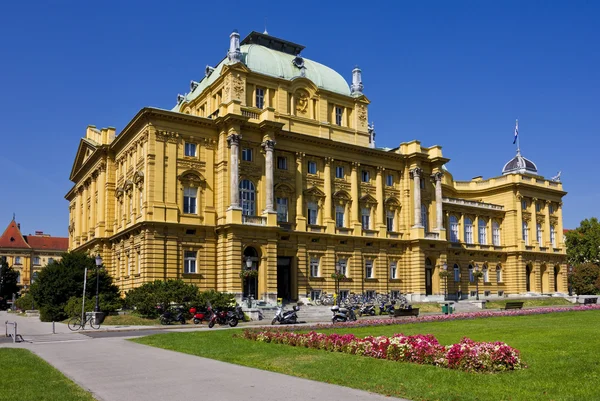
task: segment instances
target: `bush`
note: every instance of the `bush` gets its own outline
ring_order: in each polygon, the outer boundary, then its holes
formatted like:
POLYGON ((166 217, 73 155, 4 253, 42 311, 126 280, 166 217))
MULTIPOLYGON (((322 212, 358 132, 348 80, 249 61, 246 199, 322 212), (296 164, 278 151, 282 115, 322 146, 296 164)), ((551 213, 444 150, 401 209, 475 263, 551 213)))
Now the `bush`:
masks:
POLYGON ((600 267, 591 263, 584 263, 586 264, 581 264, 575 267, 570 279, 573 291, 579 295, 591 295, 600 293, 600 267))
POLYGON ((209 290, 204 292, 200 292, 197 301, 194 306, 201 308, 210 305, 212 308, 220 310, 232 310, 236 304, 234 295, 229 293, 220 292, 213 290, 209 290))
POLYGON ((142 317, 155 318, 160 315, 160 310, 156 307, 166 308, 173 304, 181 305, 187 310, 191 305, 195 305, 198 301, 199 297, 199 288, 192 284, 187 284, 180 280, 169 280, 165 281, 157 280, 131 290, 126 293, 125 304, 127 307, 135 309, 142 317))
MULTIPOLYGON (((121 307, 121 300, 119 299, 115 300, 107 297, 101 293, 99 297, 99 302, 100 310, 106 314, 110 313, 115 311, 121 307)), ((64 311, 68 317, 80 316, 82 311, 82 297, 71 297, 68 301, 64 308, 64 311)), ((85 311, 90 312, 94 310, 95 306, 95 297, 87 298, 86 296, 85 307, 85 311)))
POLYGON ((15 303, 18 310, 31 310, 32 308, 32 304, 35 308, 33 297, 29 292, 17 299, 15 303))

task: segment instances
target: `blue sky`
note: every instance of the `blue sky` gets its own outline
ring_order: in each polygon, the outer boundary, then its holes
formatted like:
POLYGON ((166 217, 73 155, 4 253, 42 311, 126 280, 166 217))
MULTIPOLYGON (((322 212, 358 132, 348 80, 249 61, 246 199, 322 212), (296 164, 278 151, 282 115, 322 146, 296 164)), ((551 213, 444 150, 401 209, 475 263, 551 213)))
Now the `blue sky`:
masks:
POLYGON ((363 69, 364 92, 371 101, 370 120, 375 122, 378 146, 393 146, 417 138, 426 146, 441 144, 455 179, 464 180, 481 175, 485 178, 499 175, 505 162, 514 156, 513 133, 515 118, 519 119, 522 154, 536 163, 541 174, 549 178, 561 170, 564 189, 570 193, 564 199, 564 227, 575 228, 582 219, 599 215, 600 194, 595 166, 599 147, 600 39, 600 3, 591 1, 505 1, 283 2, 279 3, 217 2, 112 1, 94 2, 9 2, 2 5, 0 16, 0 107, 2 135, 0 163, 0 225, 7 226, 14 211, 25 235, 39 229, 56 236, 67 236, 68 206, 64 196, 73 184, 68 179, 77 147, 87 125, 123 127, 144 105, 171 109, 178 93, 186 93, 191 79, 201 80, 206 64, 215 65, 226 55, 229 33, 236 28, 243 37, 252 30, 263 31, 265 18, 269 34, 307 46, 302 55, 330 66, 350 81, 352 68, 357 64, 363 69))

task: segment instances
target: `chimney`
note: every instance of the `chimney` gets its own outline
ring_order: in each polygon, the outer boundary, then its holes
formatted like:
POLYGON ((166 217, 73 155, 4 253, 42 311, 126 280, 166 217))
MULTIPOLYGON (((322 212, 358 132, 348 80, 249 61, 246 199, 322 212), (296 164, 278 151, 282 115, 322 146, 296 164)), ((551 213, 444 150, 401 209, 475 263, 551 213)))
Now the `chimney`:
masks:
POLYGON ((17 227, 20 231, 20 223, 17 223, 17 227))
POLYGON ((353 69, 352 74, 352 80, 351 91, 352 95, 363 95, 362 90, 363 92, 364 87, 362 83, 362 73, 361 69, 357 66, 353 69))
POLYGON ((42 236, 44 234, 43 231, 35 231, 35 235, 38 236, 42 236))
POLYGON ((230 62, 233 63, 241 62, 240 41, 240 36, 236 29, 230 34, 230 45, 229 50, 227 56, 230 62))

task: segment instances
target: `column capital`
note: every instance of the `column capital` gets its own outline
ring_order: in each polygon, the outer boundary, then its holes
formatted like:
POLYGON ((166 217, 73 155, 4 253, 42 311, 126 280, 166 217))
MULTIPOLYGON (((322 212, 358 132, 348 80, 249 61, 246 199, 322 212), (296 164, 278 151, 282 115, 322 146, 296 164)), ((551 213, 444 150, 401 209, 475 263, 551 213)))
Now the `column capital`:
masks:
POLYGON ((270 140, 265 140, 261 145, 263 148, 265 152, 270 151, 272 152, 274 149, 276 144, 276 140, 272 140, 268 139, 270 140))
POLYGON ((444 174, 442 171, 437 171, 439 172, 436 172, 431 175, 431 179, 435 182, 437 182, 441 181, 444 174))
POLYGON ((411 178, 417 177, 421 177, 423 171, 421 168, 417 167, 413 169, 409 170, 411 178))
POLYGON ((227 138, 227 142, 229 147, 231 147, 233 145, 239 145, 242 136, 241 134, 231 133, 227 138))
POLYGON ((358 162, 352 162, 351 165, 353 170, 356 170, 359 166, 360 168, 360 163, 358 162))
POLYGON ((331 157, 325 157, 324 159, 326 167, 327 166, 328 166, 335 160, 331 157))
POLYGON ((296 159, 297 162, 301 162, 304 158, 306 155, 305 153, 301 152, 297 152, 295 153, 296 159))
POLYGON ((377 166, 377 174, 381 174, 382 173, 386 170, 385 167, 381 166, 377 166))

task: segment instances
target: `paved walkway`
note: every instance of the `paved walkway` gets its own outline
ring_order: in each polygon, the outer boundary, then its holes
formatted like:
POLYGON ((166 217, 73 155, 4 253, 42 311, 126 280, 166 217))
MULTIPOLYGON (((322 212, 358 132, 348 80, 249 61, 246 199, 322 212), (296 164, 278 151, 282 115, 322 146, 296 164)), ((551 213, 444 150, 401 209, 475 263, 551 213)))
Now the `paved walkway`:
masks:
POLYGON ((7 320, 18 321, 20 334, 27 340, 29 331, 45 338, 54 338, 59 341, 41 341, 20 344, 2 343, 0 347, 20 347, 29 349, 47 361, 85 389, 89 391, 100 401, 133 401, 212 399, 221 401, 246 400, 277 401, 284 399, 288 401, 322 400, 367 401, 384 401, 392 398, 348 388, 255 369, 133 343, 122 338, 111 338, 93 339, 82 334, 65 332, 61 326, 60 333, 53 336, 47 332, 50 327, 34 318, 17 317, 0 311, 0 323, 7 320))

